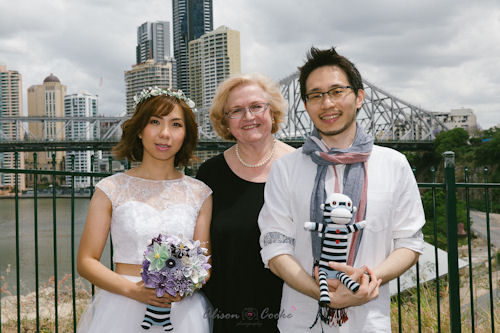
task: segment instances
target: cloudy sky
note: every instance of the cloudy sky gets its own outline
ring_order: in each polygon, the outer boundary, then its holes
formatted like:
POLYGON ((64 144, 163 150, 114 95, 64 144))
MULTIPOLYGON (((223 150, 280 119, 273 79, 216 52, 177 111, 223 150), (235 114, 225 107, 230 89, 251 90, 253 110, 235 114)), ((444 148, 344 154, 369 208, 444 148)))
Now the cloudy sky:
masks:
MULTIPOLYGON (((432 111, 448 111, 455 108, 473 108, 483 129, 500 124, 500 0, 407 0, 366 0, 362 1, 310 0, 213 0, 215 28, 221 25, 240 31, 243 72, 261 71, 278 80, 294 72, 304 60, 306 51, 313 45, 324 48, 334 46, 357 65, 364 78, 381 88, 411 103, 432 111)), ((68 94, 84 90, 100 95, 100 113, 116 116, 125 111, 125 88, 123 72, 135 64, 136 28, 145 21, 171 20, 171 0, 0 0, 0 63, 22 74, 24 106, 26 111, 26 91, 29 86, 41 83, 52 72, 68 87, 68 94)))

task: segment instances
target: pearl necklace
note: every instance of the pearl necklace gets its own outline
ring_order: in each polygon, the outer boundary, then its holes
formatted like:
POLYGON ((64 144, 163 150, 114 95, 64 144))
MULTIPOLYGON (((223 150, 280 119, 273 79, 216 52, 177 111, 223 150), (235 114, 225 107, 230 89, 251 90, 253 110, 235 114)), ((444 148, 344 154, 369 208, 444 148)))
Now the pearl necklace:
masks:
POLYGON ((269 162, 269 161, 272 157, 273 156, 276 149, 276 144, 277 140, 275 139, 274 138, 273 145, 271 152, 261 161, 255 164, 249 164, 242 160, 241 155, 240 157, 239 151, 238 142, 235 147, 235 152, 238 159, 243 166, 250 168, 255 168, 260 167, 264 165, 269 162))

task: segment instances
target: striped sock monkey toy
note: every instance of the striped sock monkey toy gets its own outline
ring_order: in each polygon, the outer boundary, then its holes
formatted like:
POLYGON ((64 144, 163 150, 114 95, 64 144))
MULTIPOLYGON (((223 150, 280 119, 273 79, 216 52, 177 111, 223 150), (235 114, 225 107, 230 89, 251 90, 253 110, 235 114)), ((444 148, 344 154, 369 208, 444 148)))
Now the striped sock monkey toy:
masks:
MULTIPOLYGON (((311 222, 304 222, 304 229, 318 232, 321 239, 321 253, 319 263, 319 274, 320 298, 319 303, 321 307, 326 307, 331 302, 328 292, 328 288, 327 279, 338 279, 348 288, 353 292, 357 291, 360 285, 343 272, 337 271, 328 266, 328 262, 333 261, 342 263, 346 263, 347 259, 347 252, 348 234, 364 228, 366 225, 366 221, 361 221, 354 224, 348 225, 357 209, 353 206, 352 201, 348 196, 341 193, 331 193, 327 198, 324 204, 320 204, 323 211, 323 223, 311 222)), ((340 309, 333 317, 333 324, 342 325, 347 319, 345 309, 340 309)))

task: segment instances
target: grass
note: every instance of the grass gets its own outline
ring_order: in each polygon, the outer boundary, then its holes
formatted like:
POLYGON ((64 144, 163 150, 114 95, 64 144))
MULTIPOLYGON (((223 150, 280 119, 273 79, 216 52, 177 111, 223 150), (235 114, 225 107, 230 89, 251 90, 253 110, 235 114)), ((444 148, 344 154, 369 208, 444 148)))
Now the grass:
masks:
MULTIPOLYGON (((439 293, 440 309, 437 308, 437 290, 435 281, 420 285, 420 327, 422 332, 438 332, 438 312, 440 316, 440 326, 441 332, 450 332, 448 285, 444 278, 440 283, 439 293)), ((474 331, 479 333, 486 332, 491 332, 491 317, 489 297, 489 277, 487 264, 480 264, 473 267, 474 319, 474 331)), ((418 316, 417 293, 416 288, 401 294, 401 332, 418 332, 418 316)), ((469 270, 466 266, 460 273, 461 319, 462 332, 472 332, 470 301, 469 270)), ((500 298, 498 294, 499 280, 498 278, 500 271, 493 269, 492 275, 494 312, 493 314, 495 330, 500 331, 500 298)), ((392 332, 399 332, 397 298, 393 297, 391 304, 391 322, 392 332)), ((492 267, 496 267, 496 260, 492 260, 492 267)))
MULTIPOLYGON (((71 275, 67 274, 62 279, 58 281, 58 330, 61 332, 74 332, 73 306, 72 302, 73 296, 71 281, 71 275)), ((52 278, 39 287, 39 332, 55 332, 54 281, 52 278)), ((17 332, 17 297, 9 292, 6 283, 5 276, 1 275, 1 296, 1 332, 17 332)), ((36 311, 36 298, 35 291, 29 294, 21 296, 21 321, 20 319, 21 332, 37 332, 36 311)), ((75 278, 76 321, 77 321, 91 300, 90 288, 87 282, 81 278, 75 278)), ((9 274, 9 267, 5 273, 9 274)))

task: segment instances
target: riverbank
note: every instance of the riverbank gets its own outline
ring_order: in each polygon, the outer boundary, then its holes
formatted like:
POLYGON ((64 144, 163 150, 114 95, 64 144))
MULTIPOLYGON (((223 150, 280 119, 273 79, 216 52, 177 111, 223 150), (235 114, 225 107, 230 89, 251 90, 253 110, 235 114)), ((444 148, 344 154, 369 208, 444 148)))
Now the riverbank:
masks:
MULTIPOLYGON (((67 275, 58 284, 58 329, 62 332, 73 332, 73 311, 71 281, 71 276, 67 275)), ((53 281, 49 281, 48 285, 40 288, 39 295, 39 331, 44 332, 51 332, 55 331, 55 306, 53 281)), ((36 293, 34 292, 20 297, 20 310, 22 331, 27 332, 32 332, 37 331, 36 322, 36 293)), ((1 332, 17 332, 17 298, 14 294, 7 296, 3 296, 1 300, 1 332)), ((80 278, 76 279, 75 297, 76 319, 77 321, 91 300, 90 287, 80 278)))

